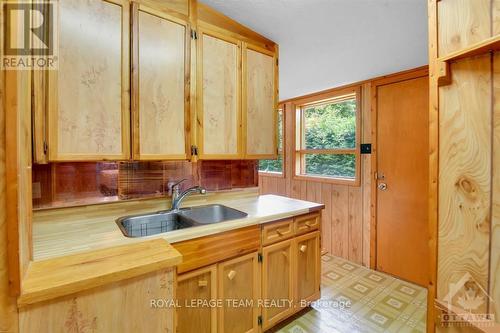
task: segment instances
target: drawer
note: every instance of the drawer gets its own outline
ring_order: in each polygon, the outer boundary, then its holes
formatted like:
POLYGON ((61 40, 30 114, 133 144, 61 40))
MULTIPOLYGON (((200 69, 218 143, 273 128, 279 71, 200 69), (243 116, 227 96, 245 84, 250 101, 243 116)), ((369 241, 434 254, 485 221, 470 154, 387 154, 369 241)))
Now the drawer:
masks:
POLYGON ((319 229, 320 221, 320 214, 318 213, 312 213, 314 214, 310 214, 296 217, 294 220, 294 229, 295 235, 299 235, 302 234, 319 229))
POLYGON ((290 219, 282 221, 263 225, 262 234, 262 244, 266 245, 281 241, 289 238, 293 236, 294 234, 293 219, 290 219))

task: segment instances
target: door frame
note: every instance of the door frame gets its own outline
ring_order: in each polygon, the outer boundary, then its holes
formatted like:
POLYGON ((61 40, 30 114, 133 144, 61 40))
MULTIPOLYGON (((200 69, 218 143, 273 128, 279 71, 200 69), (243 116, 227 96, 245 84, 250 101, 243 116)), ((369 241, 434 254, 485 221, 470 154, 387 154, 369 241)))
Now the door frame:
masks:
POLYGON ((377 183, 376 179, 378 160, 378 149, 377 144, 378 130, 377 121, 378 117, 377 102, 377 88, 381 86, 429 76, 428 66, 423 66, 418 68, 406 71, 393 75, 383 77, 375 80, 370 83, 371 103, 371 124, 372 130, 371 137, 372 145, 371 168, 371 177, 373 177, 371 183, 371 208, 370 231, 370 268, 376 271, 377 257, 377 183))

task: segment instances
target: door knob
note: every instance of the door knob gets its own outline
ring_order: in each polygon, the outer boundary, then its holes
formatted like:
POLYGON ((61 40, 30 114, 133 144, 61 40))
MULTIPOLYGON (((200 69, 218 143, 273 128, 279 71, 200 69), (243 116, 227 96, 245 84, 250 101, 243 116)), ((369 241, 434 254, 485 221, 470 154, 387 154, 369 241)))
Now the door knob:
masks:
POLYGON ((199 280, 198 282, 198 286, 201 287, 206 287, 208 284, 209 283, 205 280, 199 280))
POLYGON ((382 191, 388 190, 387 189, 387 184, 385 183, 379 183, 378 185, 378 189, 382 191))
POLYGON ((307 249, 307 245, 301 245, 299 249, 302 253, 305 253, 307 249))

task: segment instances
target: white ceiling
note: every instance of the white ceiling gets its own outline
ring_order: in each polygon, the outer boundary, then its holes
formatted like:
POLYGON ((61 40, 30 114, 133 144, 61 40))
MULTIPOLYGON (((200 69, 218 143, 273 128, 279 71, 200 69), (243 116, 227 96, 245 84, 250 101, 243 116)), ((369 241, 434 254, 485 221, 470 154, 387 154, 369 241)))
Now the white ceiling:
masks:
POLYGON ((280 100, 286 99, 383 75, 427 64, 427 0, 200 0, 230 17, 276 42, 280 45, 280 100))

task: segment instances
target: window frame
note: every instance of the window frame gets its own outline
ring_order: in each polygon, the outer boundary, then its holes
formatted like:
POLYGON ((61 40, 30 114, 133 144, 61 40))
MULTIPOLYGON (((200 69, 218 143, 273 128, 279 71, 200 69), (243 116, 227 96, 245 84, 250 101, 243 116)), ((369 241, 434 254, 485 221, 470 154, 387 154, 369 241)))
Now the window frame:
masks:
POLYGON ((282 159, 282 172, 264 171, 258 170, 259 177, 262 176, 267 177, 286 178, 286 165, 285 167, 286 159, 285 157, 286 151, 286 108, 285 104, 279 104, 276 110, 276 127, 279 123, 279 113, 281 110, 282 116, 282 146, 279 150, 279 134, 278 128, 276 132, 277 154, 278 159, 281 153, 282 159))
POLYGON ((360 186, 360 176, 361 158, 360 154, 361 132, 362 99, 361 96, 361 84, 355 86, 338 89, 324 93, 317 94, 312 96, 297 100, 294 103, 293 109, 295 113, 293 120, 294 145, 292 163, 293 179, 298 180, 304 180, 343 185, 360 186), (305 139, 304 116, 305 107, 313 105, 318 105, 327 104, 337 101, 341 102, 344 96, 347 99, 354 94, 356 101, 356 129, 355 138, 356 144, 355 148, 311 149, 305 149, 304 144, 305 139), (340 177, 333 177, 317 175, 309 175, 305 174, 305 156, 308 154, 341 155, 349 154, 355 156, 355 175, 353 179, 340 177))

